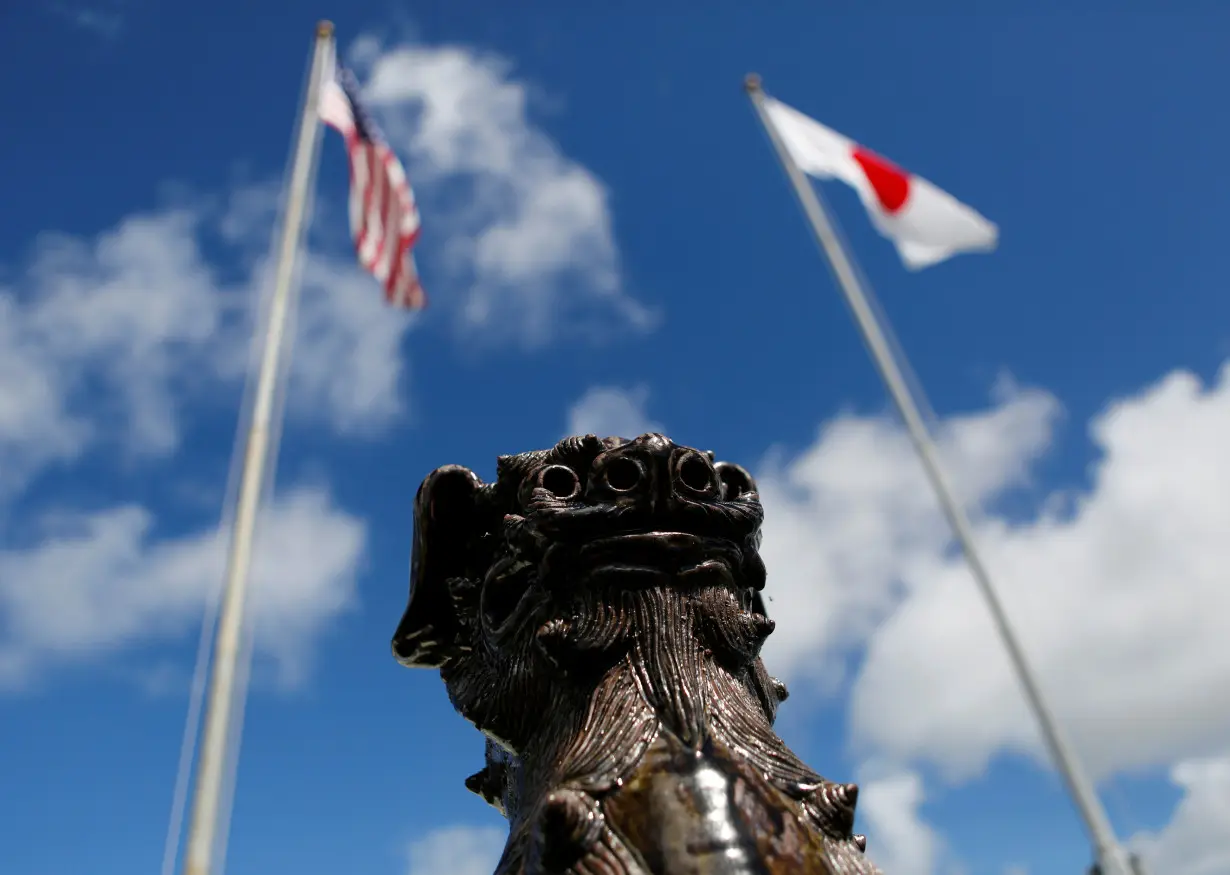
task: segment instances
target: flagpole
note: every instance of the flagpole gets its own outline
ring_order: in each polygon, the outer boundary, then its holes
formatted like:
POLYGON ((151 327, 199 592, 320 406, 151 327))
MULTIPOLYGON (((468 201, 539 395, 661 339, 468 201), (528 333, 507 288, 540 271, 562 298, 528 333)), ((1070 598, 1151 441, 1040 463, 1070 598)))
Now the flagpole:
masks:
POLYGON ((317 25, 311 68, 298 128, 298 138, 293 161, 258 379, 247 438, 216 638, 201 750, 196 772, 191 819, 183 869, 184 875, 213 875, 214 854, 218 846, 218 830, 234 715, 236 678, 239 667, 254 531, 270 453, 272 421, 281 369, 279 363, 292 296, 297 259, 315 167, 320 128, 316 112, 322 72, 333 51, 333 25, 325 20, 317 25))
POLYGON ((815 191, 789 153, 764 106, 764 95, 759 76, 752 74, 745 79, 745 88, 790 180, 822 250, 828 260, 877 367, 902 418, 945 515, 964 552, 970 570, 986 602, 1028 700, 1032 706, 1053 759, 1059 769, 1090 834, 1103 875, 1145 875, 1134 859, 1135 872, 1117 841, 1108 818, 1093 787, 1080 766, 1072 748, 1055 719, 1030 668, 974 542, 972 528, 949 483, 917 403, 868 300, 851 257, 844 248, 815 191))

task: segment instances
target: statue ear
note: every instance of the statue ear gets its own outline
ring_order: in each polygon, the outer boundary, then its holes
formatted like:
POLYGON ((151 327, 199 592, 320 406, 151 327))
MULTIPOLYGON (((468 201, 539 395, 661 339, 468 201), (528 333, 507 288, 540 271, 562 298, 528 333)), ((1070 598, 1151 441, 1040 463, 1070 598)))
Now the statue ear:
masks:
POLYGON ((443 665, 455 643, 459 625, 447 587, 448 579, 464 575, 468 543, 475 530, 477 497, 482 481, 467 467, 448 465, 437 469, 425 478, 417 493, 414 506, 414 530, 409 601, 392 641, 393 656, 402 664, 413 667, 437 668, 443 665))
POLYGON ((728 462, 718 462, 714 466, 722 486, 722 500, 732 500, 744 494, 758 492, 757 487, 754 479, 747 470, 736 464, 728 462))
POLYGON ((751 604, 751 608, 752 612, 768 617, 767 607, 763 598, 761 591, 754 591, 752 595, 751 604))

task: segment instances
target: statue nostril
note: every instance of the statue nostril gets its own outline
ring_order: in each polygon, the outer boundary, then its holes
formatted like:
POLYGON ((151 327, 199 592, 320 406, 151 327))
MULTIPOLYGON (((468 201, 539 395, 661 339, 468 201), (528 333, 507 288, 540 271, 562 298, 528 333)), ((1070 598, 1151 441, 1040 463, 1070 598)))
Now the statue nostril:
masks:
POLYGON ((678 466, 678 476, 681 483, 688 488, 699 493, 706 493, 712 490, 715 482, 713 473, 710 467, 700 456, 692 455, 685 458, 678 466))
POLYGON ((640 467, 633 459, 626 457, 619 457, 610 461, 605 467, 603 475, 608 487, 617 492, 625 492, 634 488, 640 481, 642 474, 640 467))

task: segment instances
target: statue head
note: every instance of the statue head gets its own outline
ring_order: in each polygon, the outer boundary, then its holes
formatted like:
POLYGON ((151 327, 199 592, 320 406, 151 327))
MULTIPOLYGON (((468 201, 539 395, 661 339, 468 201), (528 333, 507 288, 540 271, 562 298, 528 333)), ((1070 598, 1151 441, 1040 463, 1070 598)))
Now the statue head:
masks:
POLYGON ((713 453, 680 446, 661 434, 645 434, 633 440, 588 436, 565 439, 549 450, 499 457, 496 482, 485 485, 469 468, 445 465, 423 481, 417 496, 410 600, 393 640, 394 655, 403 665, 440 668, 457 708, 479 728, 516 750, 533 731, 535 702, 547 707, 559 683, 575 684, 588 674, 596 676, 624 653, 635 627, 661 622, 636 610, 636 592, 673 592, 700 649, 748 678, 771 716, 782 691, 759 671, 748 672, 772 626, 761 597, 766 571, 758 551, 763 514, 752 475, 736 464, 714 461, 713 453))

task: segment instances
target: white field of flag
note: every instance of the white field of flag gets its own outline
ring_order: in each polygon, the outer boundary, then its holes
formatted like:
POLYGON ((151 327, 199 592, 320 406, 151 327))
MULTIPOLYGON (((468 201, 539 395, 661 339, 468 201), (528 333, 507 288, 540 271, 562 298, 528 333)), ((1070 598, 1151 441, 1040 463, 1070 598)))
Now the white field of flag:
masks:
POLYGON ((904 264, 911 271, 927 267, 959 253, 994 250, 998 241, 998 227, 980 214, 930 182, 903 169, 861 145, 796 110, 766 95, 763 107, 791 156, 802 172, 819 179, 837 179, 855 188, 876 229, 894 243, 904 264))

